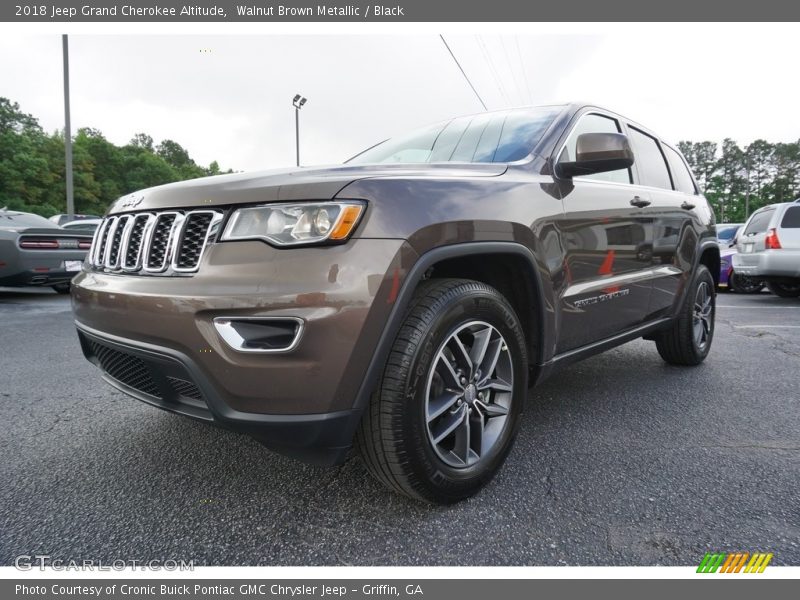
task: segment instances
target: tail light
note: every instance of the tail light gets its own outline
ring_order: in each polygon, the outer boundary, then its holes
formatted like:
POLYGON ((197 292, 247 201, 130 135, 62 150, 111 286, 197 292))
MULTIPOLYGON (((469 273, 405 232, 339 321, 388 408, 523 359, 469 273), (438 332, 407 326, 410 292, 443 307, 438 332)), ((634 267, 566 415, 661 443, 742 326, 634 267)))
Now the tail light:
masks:
POLYGON ((780 249, 782 248, 775 228, 771 228, 768 234, 765 238, 765 249, 780 249))
POLYGON ((92 242, 90 241, 79 241, 78 246, 79 249, 83 249, 88 250, 91 248, 92 242))
POLYGON ((19 243, 19 247, 27 249, 56 249, 60 247, 57 240, 29 240, 21 240, 19 243))

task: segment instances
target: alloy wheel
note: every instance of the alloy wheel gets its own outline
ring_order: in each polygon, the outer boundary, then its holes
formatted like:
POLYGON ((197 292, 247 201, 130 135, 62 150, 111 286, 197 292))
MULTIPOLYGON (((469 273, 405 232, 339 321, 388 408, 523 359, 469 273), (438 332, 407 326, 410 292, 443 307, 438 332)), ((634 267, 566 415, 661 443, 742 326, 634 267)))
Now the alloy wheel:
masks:
POLYGON ((513 395, 513 370, 510 352, 503 336, 495 327, 484 322, 474 321, 461 326, 447 338, 439 348, 427 383, 425 399, 425 414, 428 439, 439 458, 452 468, 465 468, 474 465, 490 452, 501 436, 506 425, 513 395))

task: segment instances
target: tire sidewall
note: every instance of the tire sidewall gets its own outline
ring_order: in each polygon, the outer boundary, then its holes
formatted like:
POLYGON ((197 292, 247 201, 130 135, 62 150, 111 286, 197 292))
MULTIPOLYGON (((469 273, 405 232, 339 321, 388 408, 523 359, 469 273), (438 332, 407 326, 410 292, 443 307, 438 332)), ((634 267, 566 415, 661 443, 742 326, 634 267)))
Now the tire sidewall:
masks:
POLYGON ((527 361, 524 338, 519 320, 511 308, 496 292, 466 288, 464 292, 448 295, 448 302, 436 313, 412 358, 404 390, 409 408, 405 413, 403 430, 411 433, 411 442, 406 449, 414 469, 423 472, 422 484, 430 487, 429 492, 455 501, 473 493, 475 489, 487 483, 501 465, 510 450, 517 432, 527 390, 527 361), (471 321, 484 321, 496 328, 503 336, 511 354, 514 383, 511 404, 504 430, 490 452, 474 465, 462 469, 450 467, 440 459, 428 438, 425 414, 425 395, 434 360, 443 342, 459 327, 471 321))

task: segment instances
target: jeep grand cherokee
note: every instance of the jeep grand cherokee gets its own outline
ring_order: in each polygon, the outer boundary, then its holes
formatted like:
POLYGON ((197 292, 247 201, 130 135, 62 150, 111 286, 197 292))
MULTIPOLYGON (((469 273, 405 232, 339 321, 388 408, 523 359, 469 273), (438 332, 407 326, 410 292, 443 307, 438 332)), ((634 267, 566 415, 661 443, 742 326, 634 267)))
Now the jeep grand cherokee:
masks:
POLYGON ((712 344, 719 259, 713 216, 681 154, 649 130, 618 114, 593 106, 574 104, 499 111, 457 118, 378 144, 340 166, 212 177, 152 188, 119 199, 97 231, 89 258, 73 286, 73 305, 82 349, 111 385, 151 405, 252 434, 270 448, 319 464, 339 464, 354 442, 370 472, 390 488, 423 501, 450 503, 472 495, 491 479, 511 449, 529 388, 565 365, 639 337, 651 340, 667 363, 696 366, 706 357, 712 344))

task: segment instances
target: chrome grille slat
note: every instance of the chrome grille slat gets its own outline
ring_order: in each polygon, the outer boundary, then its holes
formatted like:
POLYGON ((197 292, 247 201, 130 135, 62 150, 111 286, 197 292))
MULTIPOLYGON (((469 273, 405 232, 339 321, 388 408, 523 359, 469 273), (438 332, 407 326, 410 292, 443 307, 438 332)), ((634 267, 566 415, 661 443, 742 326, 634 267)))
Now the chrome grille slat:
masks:
POLYGON ((94 268, 114 273, 149 275, 182 275, 197 271, 204 251, 213 239, 223 218, 223 212, 215 210, 173 211, 129 213, 107 217, 97 231, 90 255, 90 263, 94 268))

